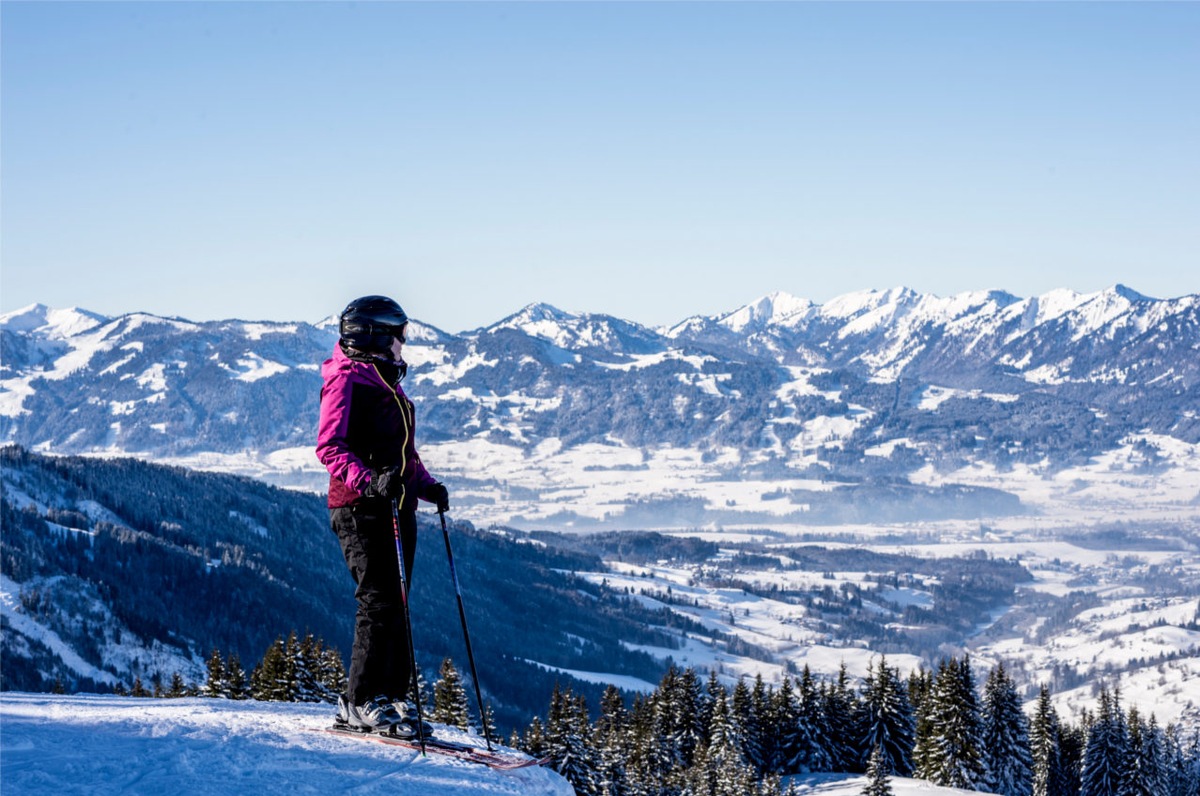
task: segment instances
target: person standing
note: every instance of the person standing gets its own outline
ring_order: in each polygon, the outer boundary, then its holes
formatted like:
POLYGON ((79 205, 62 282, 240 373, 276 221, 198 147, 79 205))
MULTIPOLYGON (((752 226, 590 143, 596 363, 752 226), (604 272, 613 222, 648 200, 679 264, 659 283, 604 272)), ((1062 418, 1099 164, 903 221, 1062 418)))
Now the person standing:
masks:
POLYGON ((353 300, 340 315, 339 339, 330 358, 324 362, 316 454, 330 474, 328 498, 331 527, 337 537, 356 588, 357 609, 347 692, 339 697, 336 723, 366 731, 415 732, 405 699, 412 677, 410 635, 403 603, 392 505, 398 506, 398 529, 410 588, 417 537, 416 512, 419 498, 431 502, 442 512, 449 510, 448 489, 429 474, 416 451, 414 407, 400 385, 408 368, 402 356, 409 319, 398 303, 386 296, 372 295, 353 300))

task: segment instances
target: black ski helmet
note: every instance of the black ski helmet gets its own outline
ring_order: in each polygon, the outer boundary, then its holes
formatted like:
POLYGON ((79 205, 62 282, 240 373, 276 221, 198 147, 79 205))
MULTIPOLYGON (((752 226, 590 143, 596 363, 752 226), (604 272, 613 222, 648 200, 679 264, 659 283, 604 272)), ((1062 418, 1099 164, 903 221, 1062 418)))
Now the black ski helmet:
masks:
POLYGON ((355 299, 341 312, 339 330, 342 343, 347 346, 364 352, 385 353, 390 351, 393 338, 398 337, 403 341, 408 317, 398 303, 386 296, 372 295, 355 299))

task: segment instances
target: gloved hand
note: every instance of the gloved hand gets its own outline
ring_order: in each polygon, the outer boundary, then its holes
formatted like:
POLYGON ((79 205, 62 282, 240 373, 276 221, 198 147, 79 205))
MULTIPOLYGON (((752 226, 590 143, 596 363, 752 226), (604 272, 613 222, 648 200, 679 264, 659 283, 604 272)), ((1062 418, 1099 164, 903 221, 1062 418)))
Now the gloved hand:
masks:
POLYGON ((446 513, 449 509, 448 490, 441 482, 436 482, 427 487, 424 492, 423 497, 436 505, 439 513, 446 513))
POLYGON ((403 492, 404 485, 400 469, 393 467, 380 470, 372 470, 370 481, 363 494, 368 497, 380 497, 390 499, 399 498, 403 492))

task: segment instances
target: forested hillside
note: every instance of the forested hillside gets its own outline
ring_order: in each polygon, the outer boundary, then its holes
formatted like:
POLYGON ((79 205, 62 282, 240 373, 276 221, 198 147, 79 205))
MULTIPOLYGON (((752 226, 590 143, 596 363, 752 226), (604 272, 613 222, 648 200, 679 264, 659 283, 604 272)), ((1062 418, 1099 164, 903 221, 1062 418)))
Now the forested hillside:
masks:
POLYGON ((1024 711, 1014 684, 1002 666, 990 670, 981 686, 969 658, 942 658, 935 671, 917 670, 906 674, 880 657, 860 689, 849 683, 844 671, 835 679, 813 678, 807 668, 799 678, 785 677, 779 688, 743 678, 731 689, 712 676, 705 681, 693 670, 668 669, 655 692, 630 704, 611 689, 597 706, 565 689, 556 689, 547 712, 512 741, 534 755, 546 755, 582 796, 695 796, 796 796, 819 791, 782 784, 780 776, 817 772, 866 772, 869 785, 866 796, 888 794, 891 777, 916 777, 926 790, 935 785, 1007 796, 1194 796, 1200 789, 1200 736, 1194 728, 1161 724, 1154 715, 1122 704, 1119 689, 1101 688, 1093 708, 1078 725, 1059 716, 1045 687, 1034 705, 1024 711))
MULTIPOLYGON (((350 582, 321 497, 271 487, 255 480, 158 466, 139 461, 42 456, 11 446, 0 451, 3 479, 0 555, 5 587, 13 604, 4 611, 3 689, 49 690, 58 684, 72 691, 130 687, 135 679, 165 681, 178 672, 186 681, 203 681, 204 663, 214 649, 248 663, 259 659, 276 638, 293 630, 317 636, 348 657, 354 608, 350 582)), ((502 726, 522 724, 542 706, 558 679, 598 698, 599 688, 531 663, 568 670, 588 670, 602 664, 605 672, 656 681, 662 665, 648 654, 626 650, 622 642, 669 648, 675 640, 656 628, 686 623, 685 619, 640 606, 629 597, 563 573, 602 567, 596 558, 501 534, 476 532, 468 523, 452 523, 451 534, 482 684, 502 726)), ((412 606, 419 663, 432 673, 446 656, 464 661, 463 641, 440 528, 432 515, 421 519, 412 606)))

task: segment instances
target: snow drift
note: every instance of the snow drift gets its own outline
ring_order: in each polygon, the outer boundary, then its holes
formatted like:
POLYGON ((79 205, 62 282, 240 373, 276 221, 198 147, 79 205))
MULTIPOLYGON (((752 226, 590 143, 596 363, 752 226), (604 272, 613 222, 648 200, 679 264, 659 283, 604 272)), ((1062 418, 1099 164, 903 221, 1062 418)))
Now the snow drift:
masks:
MULTIPOLYGON (((28 794, 151 794, 184 792, 197 796, 224 796, 228 794, 319 794, 386 793, 390 796, 458 796, 508 794, 516 796, 574 796, 571 785, 554 771, 537 767, 505 772, 440 756, 334 736, 318 731, 329 724, 333 714, 330 705, 270 703, 205 699, 143 699, 105 695, 68 696, 6 692, 0 698, 0 768, 5 796, 28 794)), ((457 730, 444 729, 438 734, 450 740, 468 740, 469 736, 457 730)))

